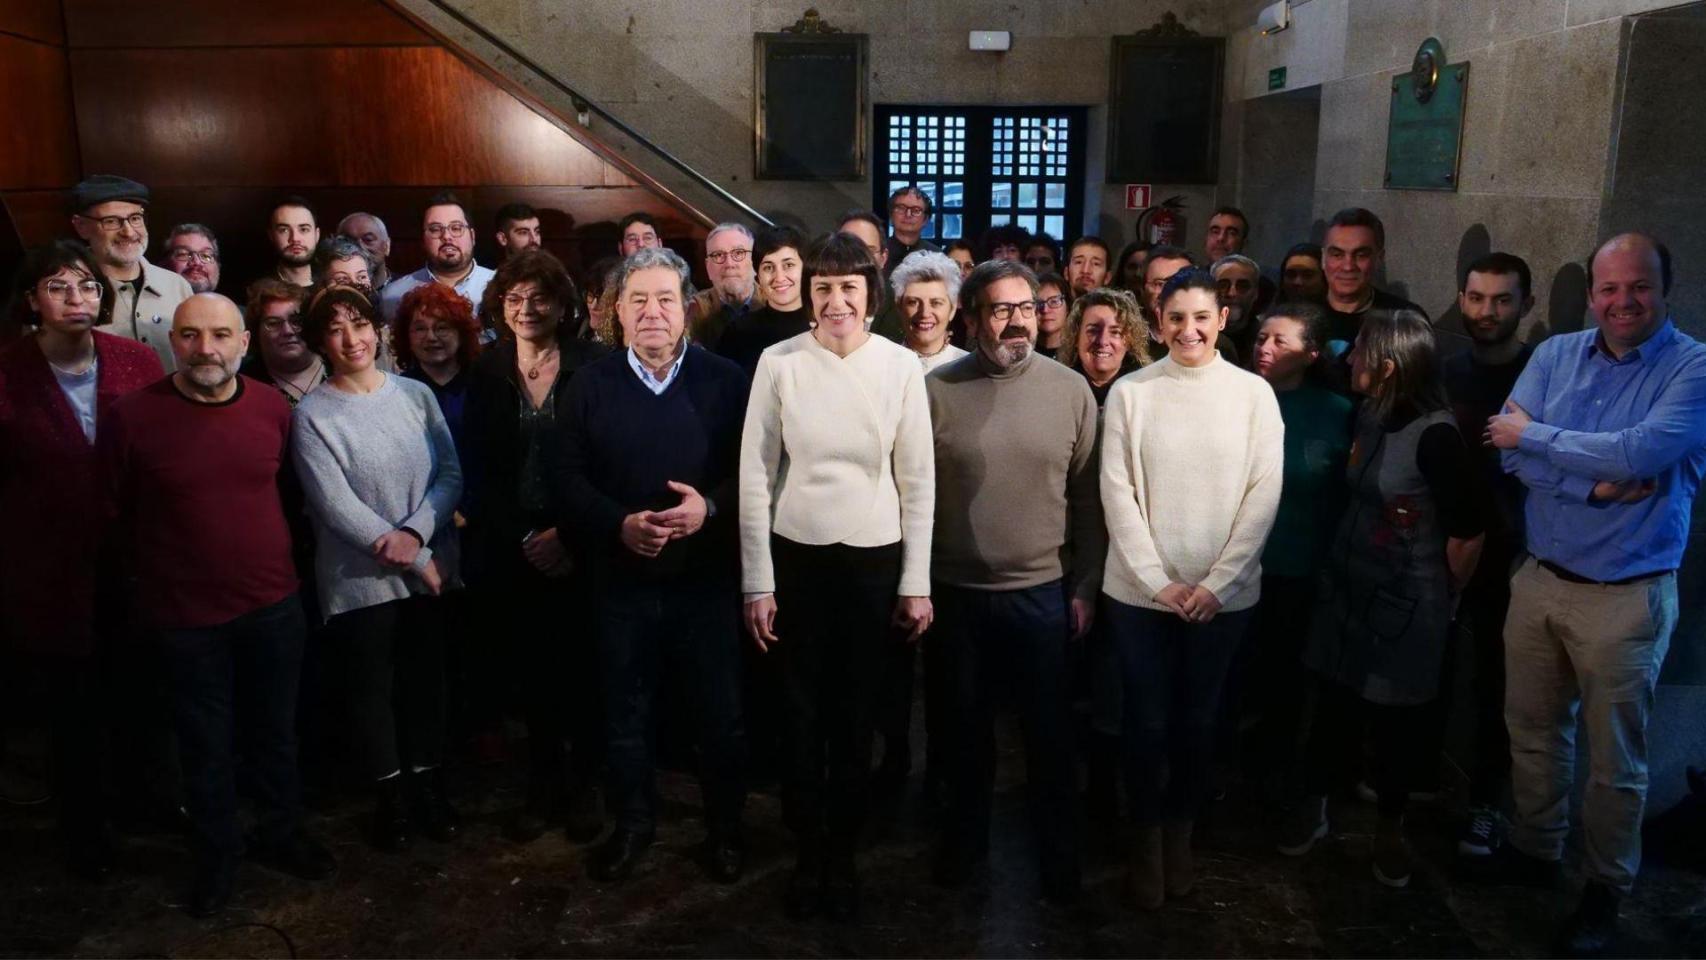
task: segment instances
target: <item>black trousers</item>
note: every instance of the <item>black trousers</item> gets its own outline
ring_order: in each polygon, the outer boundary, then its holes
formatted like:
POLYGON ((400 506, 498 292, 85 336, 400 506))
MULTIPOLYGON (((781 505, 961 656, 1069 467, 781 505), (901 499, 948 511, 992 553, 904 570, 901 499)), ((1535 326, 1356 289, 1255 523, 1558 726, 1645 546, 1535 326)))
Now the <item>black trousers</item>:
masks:
POLYGON ((218 626, 162 631, 162 642, 172 690, 173 712, 184 773, 185 790, 198 853, 204 859, 235 857, 242 851, 235 759, 241 744, 246 784, 257 806, 257 838, 266 844, 286 841, 300 826, 301 808, 295 716, 306 629, 304 611, 295 594, 218 626))
POLYGON ((446 722, 446 689, 445 678, 446 630, 437 597, 423 596, 404 598, 339 614, 328 621, 327 632, 345 650, 349 710, 366 778, 377 781, 400 771, 405 761, 412 767, 431 768, 442 763, 446 722))
POLYGON ((1231 719, 1236 756, 1243 770, 1256 781, 1297 770, 1301 755, 1302 726, 1306 703, 1314 685, 1314 678, 1301 661, 1316 597, 1315 578, 1276 576, 1262 578, 1261 598, 1228 680, 1225 714, 1231 719), (1247 735, 1239 738, 1236 733, 1246 719, 1254 721, 1247 735))
POLYGON ((1403 814, 1411 791, 1424 781, 1424 765, 1432 760, 1426 748, 1436 712, 1433 704, 1394 706, 1369 703, 1351 689, 1323 677, 1317 684, 1316 708, 1305 753, 1304 790, 1310 796, 1325 796, 1344 784, 1360 758, 1365 735, 1373 746, 1372 785, 1378 795, 1378 810, 1383 817, 1394 818, 1403 814))
POLYGON ((503 575, 479 587, 486 629, 477 632, 490 647, 470 654, 475 661, 495 665, 503 678, 478 680, 489 685, 487 695, 499 697, 490 706, 492 717, 501 717, 507 705, 517 703, 528 730, 530 801, 548 806, 562 795, 595 784, 605 761, 605 736, 596 622, 564 615, 567 610, 589 610, 589 588, 573 579, 553 580, 524 562, 510 564, 503 575))
POLYGON ((869 783, 873 726, 881 690, 888 643, 894 642, 889 628, 899 583, 901 544, 869 548, 841 545, 809 546, 774 536, 772 553, 777 577, 777 644, 771 651, 779 658, 788 720, 788 769, 783 788, 784 819, 805 848, 826 844, 831 853, 852 854, 869 809, 869 783))
POLYGON ((714 833, 737 833, 745 794, 744 771, 746 760, 740 700, 741 662, 737 587, 731 582, 706 582, 696 576, 660 582, 611 584, 602 590, 599 620, 599 654, 603 677, 611 803, 620 830, 649 835, 655 830, 658 806, 655 773, 657 696, 666 672, 675 672, 687 681, 678 686, 688 692, 687 717, 699 749, 698 767, 708 828, 714 833))
MULTIPOLYGON (((1458 622, 1468 628, 1468 666, 1471 671, 1469 708, 1473 722, 1473 753, 1469 760, 1469 799, 1471 804, 1490 806, 1498 804, 1510 777, 1511 754, 1509 737, 1504 715, 1506 670, 1503 630, 1511 600, 1511 572, 1520 552, 1508 544, 1493 544, 1490 539, 1476 570, 1459 603, 1458 622)), ((1442 691, 1453 691, 1457 686, 1449 681, 1442 683, 1442 691)))
POLYGON ((50 779, 57 807, 58 825, 62 835, 68 838, 86 837, 104 824, 108 807, 106 774, 110 761, 110 705, 101 665, 95 657, 61 657, 19 653, 7 655, 2 666, 8 718, 20 728, 39 729, 45 725, 50 753, 50 779))
POLYGON ((1066 663, 1070 631, 1067 595, 1059 580, 1032 588, 1007 591, 979 591, 939 584, 932 590, 938 620, 933 628, 948 668, 952 802, 948 825, 949 848, 974 857, 987 848, 996 769, 995 716, 999 703, 1010 700, 1019 716, 1026 758, 1028 804, 1044 876, 1059 880, 1076 879, 1079 872, 1076 787, 1066 663))

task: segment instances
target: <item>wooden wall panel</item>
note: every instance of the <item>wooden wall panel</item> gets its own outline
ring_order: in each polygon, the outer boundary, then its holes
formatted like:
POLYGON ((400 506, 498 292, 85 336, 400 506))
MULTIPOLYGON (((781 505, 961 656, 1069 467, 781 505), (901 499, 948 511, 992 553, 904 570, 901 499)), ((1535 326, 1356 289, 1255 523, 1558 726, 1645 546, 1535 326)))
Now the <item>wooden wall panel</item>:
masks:
POLYGON ((152 185, 233 186, 251 184, 319 185, 485 183, 608 184, 607 163, 553 123, 479 76, 448 51, 435 48, 326 48, 71 51, 71 64, 86 169, 120 171, 152 185), (195 96, 184 96, 186 81, 195 83, 195 96))
MULTIPOLYGON (((64 0, 66 30, 72 47, 177 47, 431 45, 434 41, 379 0, 212 0, 185 7, 151 0, 64 0)), ((0 0, 27 3, 32 0, 0 0)))
POLYGON ((62 47, 0 34, 0 97, 0 190, 69 186, 79 178, 73 111, 67 74, 66 54, 62 47))
POLYGON ((57 0, 0 0, 0 33, 7 33, 51 44, 63 45, 65 41, 61 5, 57 0))

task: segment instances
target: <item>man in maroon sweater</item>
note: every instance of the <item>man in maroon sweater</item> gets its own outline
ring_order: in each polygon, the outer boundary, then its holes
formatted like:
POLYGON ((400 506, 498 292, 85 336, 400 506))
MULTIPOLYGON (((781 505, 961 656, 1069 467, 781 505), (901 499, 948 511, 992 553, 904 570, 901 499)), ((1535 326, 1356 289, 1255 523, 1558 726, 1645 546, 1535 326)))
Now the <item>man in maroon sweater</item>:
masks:
POLYGON ((305 628, 278 479, 287 462, 290 411, 280 394, 237 374, 250 339, 236 304, 217 293, 193 295, 177 308, 170 337, 178 372, 124 398, 100 434, 102 464, 134 588, 136 609, 163 637, 196 848, 197 872, 187 909, 198 917, 216 913, 228 903, 245 844, 240 831, 233 754, 239 726, 255 788, 257 827, 246 848, 247 857, 309 880, 329 875, 334 861, 302 828, 294 728, 305 628))

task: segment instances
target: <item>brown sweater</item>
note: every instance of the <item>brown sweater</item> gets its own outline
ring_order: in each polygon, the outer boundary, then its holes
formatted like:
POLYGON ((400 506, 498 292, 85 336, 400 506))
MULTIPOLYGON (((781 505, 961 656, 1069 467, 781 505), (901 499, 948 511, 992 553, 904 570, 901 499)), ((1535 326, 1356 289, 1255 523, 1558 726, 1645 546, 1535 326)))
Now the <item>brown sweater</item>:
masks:
POLYGON ((940 367, 926 378, 936 455, 936 511, 932 573, 938 581, 964 588, 1005 591, 1032 587, 1065 577, 1073 596, 1092 601, 1099 591, 1106 547, 1096 461, 1097 405, 1081 374, 1034 354, 1014 368, 1001 371, 977 352, 940 367))

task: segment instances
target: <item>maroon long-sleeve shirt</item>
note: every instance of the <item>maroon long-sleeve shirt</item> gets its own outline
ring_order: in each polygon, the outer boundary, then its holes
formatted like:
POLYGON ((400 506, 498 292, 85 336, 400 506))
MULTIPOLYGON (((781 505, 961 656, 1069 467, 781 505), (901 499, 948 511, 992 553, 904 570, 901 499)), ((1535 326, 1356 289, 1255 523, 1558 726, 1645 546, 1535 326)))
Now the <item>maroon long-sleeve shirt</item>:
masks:
POLYGON ((138 609, 154 626, 171 629, 217 626, 283 600, 298 588, 280 487, 280 474, 288 466, 289 408, 279 392, 240 376, 238 393, 223 404, 204 404, 184 396, 169 377, 119 400, 99 435, 103 467, 110 486, 110 504, 125 538, 124 565, 135 586, 138 609))

